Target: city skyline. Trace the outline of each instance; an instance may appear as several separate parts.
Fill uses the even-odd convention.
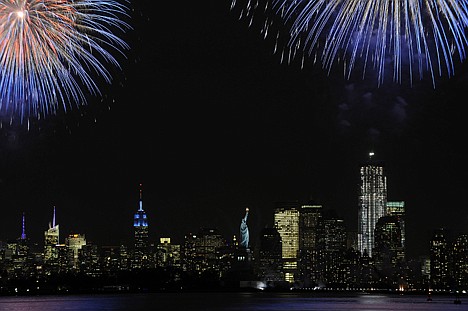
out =
[[[112,84],[103,88],[102,98],[90,99],[90,105],[67,115],[54,117],[19,127],[3,123],[0,129],[0,205],[3,209],[0,224],[0,239],[15,238],[21,234],[21,218],[25,212],[26,235],[42,237],[55,205],[62,233],[77,232],[100,244],[110,244],[133,238],[132,218],[138,203],[138,184],[143,184],[145,208],[150,221],[150,237],[170,236],[178,240],[202,226],[223,228],[226,235],[238,234],[240,220],[248,206],[250,241],[258,237],[261,229],[273,223],[273,210],[276,202],[292,200],[307,201],[312,199],[327,209],[333,209],[344,219],[348,230],[358,229],[359,165],[371,150],[386,163],[389,201],[404,201],[407,215],[406,236],[408,252],[415,255],[426,252],[429,247],[419,242],[429,240],[433,229],[443,226],[458,232],[468,226],[468,217],[464,207],[468,181],[464,180],[466,157],[463,151],[467,140],[464,122],[463,101],[468,72],[465,63],[458,65],[453,78],[439,77],[435,90],[430,81],[415,82],[412,87],[388,83],[376,88],[372,80],[344,80],[341,75],[328,75],[318,66],[307,66],[301,70],[298,64],[280,64],[280,55],[273,53],[274,42],[263,39],[260,33],[230,10],[231,1],[199,4],[157,3],[147,0],[132,4],[131,23],[134,28],[125,37],[131,47],[127,60],[122,61],[122,74],[116,74]]]
[[[154,290],[220,289],[307,290],[361,291],[369,290],[426,292],[430,289],[445,292],[458,289],[465,293],[468,279],[466,274],[468,243],[468,233],[450,236],[445,228],[436,228],[430,240],[429,254],[415,258],[406,258],[404,202],[386,202],[384,215],[378,216],[379,209],[368,208],[371,216],[365,216],[367,224],[362,227],[375,226],[373,237],[347,231],[343,220],[334,212],[323,210],[322,206],[314,203],[278,202],[274,211],[275,226],[262,228],[258,246],[249,243],[248,217],[249,209],[245,208],[245,215],[240,221],[239,237],[226,238],[219,229],[202,227],[195,233],[186,234],[182,242],[174,243],[169,236],[152,242],[148,237],[149,221],[143,206],[141,183],[139,190],[139,206],[133,218],[134,235],[132,243],[120,243],[116,245],[99,245],[93,242],[89,243],[83,233],[69,233],[61,244],[55,206],[49,227],[44,233],[43,243],[37,243],[26,237],[23,215],[22,233],[19,238],[0,243],[0,267],[2,271],[2,293],[51,293],[55,291],[127,291]],[[382,180],[382,166],[375,166],[376,162],[363,165],[362,193],[366,196],[368,191],[382,190],[369,185],[369,179]],[[362,199],[362,210],[375,204]],[[17,280],[25,281],[19,287],[14,285]],[[377,204],[381,203],[381,195],[377,193]],[[373,217],[378,217],[378,221],[373,225]],[[372,255],[366,250],[365,245],[372,250]],[[359,217],[366,214],[360,210]]]
[[[151,222],[143,208],[143,184],[138,184],[138,197],[136,210],[133,214],[133,222],[128,226],[132,228],[132,235],[120,240],[109,241],[108,245],[135,245],[136,255],[142,249],[146,249],[150,243],[158,244],[160,240],[169,239],[176,243],[181,244],[186,237],[204,229],[217,229],[229,245],[231,239],[238,240],[240,245],[245,248],[255,248],[259,247],[262,232],[270,227],[278,229],[283,238],[283,252],[287,258],[288,254],[294,257],[299,248],[299,244],[308,234],[306,229],[303,233],[304,237],[295,236],[300,233],[291,226],[289,218],[295,215],[299,220],[299,211],[305,209],[314,216],[314,210],[320,211],[321,218],[325,215],[335,215],[331,218],[344,221],[343,217],[335,210],[324,207],[320,202],[295,200],[275,203],[270,215],[273,220],[270,224],[260,228],[256,228],[253,243],[249,242],[249,236],[247,224],[247,219],[250,208],[245,208],[245,215],[241,217],[241,226],[239,232],[227,232],[225,228],[210,224],[195,226],[191,230],[173,235],[160,235],[150,234]],[[376,216],[365,216],[365,218],[374,219],[375,223],[365,225],[376,229],[377,220],[385,217],[400,216],[401,240],[404,251],[410,253],[409,259],[416,259],[420,256],[427,256],[430,249],[429,240],[423,241],[412,241],[427,246],[422,248],[422,252],[414,254],[411,249],[406,250],[406,242],[405,233],[406,229],[405,201],[395,201],[387,200],[386,195],[379,194],[376,203],[384,205],[384,212],[369,211]],[[0,241],[7,242],[17,239],[28,240],[39,245],[55,245],[63,243],[69,236],[80,235],[86,236],[88,233],[75,230],[63,232],[61,237],[59,233],[59,225],[56,219],[56,207],[53,206],[52,220],[48,222],[48,229],[43,230],[45,236],[42,242],[40,236],[29,236],[25,223],[25,212],[21,216],[21,234],[17,237],[0,237]],[[386,175],[384,162],[375,158],[374,152],[370,152],[367,159],[361,163],[361,190],[370,188],[378,191],[383,185],[386,194]],[[372,257],[372,253],[364,245],[373,249],[374,239],[361,242],[359,220],[363,217],[358,207],[358,226],[351,229],[346,222],[341,223],[351,239],[355,235],[355,250],[362,254],[366,253]],[[452,232],[452,228],[445,226],[433,227],[430,232],[430,236],[441,229],[446,231],[446,238],[450,240],[460,234],[467,234],[466,230]],[[371,206],[376,204],[361,199],[366,196],[365,191],[360,194],[360,201],[363,206]],[[369,180],[378,180],[377,185],[369,186]],[[100,237],[89,238],[90,243],[96,243]],[[318,221],[307,220],[309,225]],[[315,225],[310,228],[315,230]],[[288,241],[292,238],[295,242]]]

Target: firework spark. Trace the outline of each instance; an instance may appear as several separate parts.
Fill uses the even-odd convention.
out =
[[[111,52],[119,52],[128,49],[128,45],[113,32],[131,29],[122,17],[127,17],[127,6],[123,3],[111,0],[0,0],[0,113],[2,117],[23,119],[30,118],[39,118],[62,111],[66,111],[75,106],[85,104],[87,91],[93,95],[99,94],[99,88],[93,77],[100,76],[108,83],[113,79],[105,64],[110,64],[119,68],[119,64]]]
[[[463,61],[466,57],[467,38],[464,31],[468,25],[468,0],[260,0],[237,3],[233,0],[231,7],[243,6],[241,14],[252,22],[255,12],[260,9],[264,11],[271,10],[287,26],[288,32],[287,46],[289,47],[291,55],[301,55],[320,60],[324,68],[329,72],[338,63],[343,65],[345,75],[348,79],[357,66],[361,67],[363,77],[369,68],[376,72],[379,86],[384,80],[385,71],[388,67],[393,74],[393,80],[401,83],[403,75],[408,75],[410,82],[416,77],[422,79],[427,73],[434,83],[437,76],[446,75],[450,77],[454,74],[456,64]],[[271,22],[267,20],[264,24],[262,31],[267,35]]]

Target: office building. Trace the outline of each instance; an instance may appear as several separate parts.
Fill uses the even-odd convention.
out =
[[[393,216],[397,218],[400,226],[401,234],[401,239],[403,250],[405,250],[406,241],[405,218],[405,202],[403,201],[387,201],[387,214],[391,216]]]
[[[51,223],[49,223],[49,227],[44,233],[44,263],[53,265],[58,263],[58,255],[59,257],[57,246],[59,243],[59,226],[56,222],[56,210],[54,206],[53,214],[53,218]]]
[[[291,283],[295,282],[298,278],[298,266],[299,244],[299,216],[300,214],[298,202],[280,202],[276,204],[274,215],[274,219],[275,227],[278,231],[282,241],[282,247],[283,269],[285,279],[284,280]]]
[[[65,244],[68,248],[71,254],[70,262],[69,264],[73,269],[77,269],[79,266],[79,249],[80,251],[85,244],[86,246],[86,239],[84,234],[70,234],[65,240]]]
[[[322,210],[322,205],[321,205],[310,202],[308,204],[304,204],[300,207],[299,220],[299,259],[298,257],[299,278],[303,287],[310,287],[322,278],[319,267],[320,253],[323,247],[323,233]]]
[[[446,228],[439,228],[433,231],[433,235],[430,242],[430,276],[431,286],[433,289],[444,290],[448,289],[449,283],[449,252],[447,232]]]
[[[380,218],[376,224],[375,233],[375,243],[373,251],[374,264],[377,270],[378,270],[387,277],[389,277],[397,271],[398,265],[402,263],[404,259],[404,254],[402,244],[400,222],[398,218],[399,217],[387,215]]]

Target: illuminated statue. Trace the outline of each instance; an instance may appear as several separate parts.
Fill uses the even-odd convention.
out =
[[[241,222],[240,229],[240,243],[242,247],[248,248],[249,246],[249,232],[247,224],[247,221],[249,210],[250,209],[246,208],[246,213],[244,217]]]

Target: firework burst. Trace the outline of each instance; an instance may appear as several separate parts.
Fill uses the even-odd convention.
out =
[[[251,24],[256,13],[269,11],[279,18],[288,31],[288,36],[285,41],[291,55],[298,55],[320,61],[323,67],[329,72],[338,64],[343,66],[345,76],[349,78],[356,68],[361,68],[363,77],[369,69],[376,73],[379,85],[383,83],[386,72],[391,72],[393,81],[401,83],[404,76],[408,76],[410,83],[415,78],[423,79],[426,74],[430,77],[434,85],[436,77],[444,75],[453,76],[457,64],[466,59],[466,49],[468,41],[465,32],[468,22],[468,1],[464,0],[259,0],[251,1],[233,0],[231,8],[242,7],[241,16],[249,19]],[[265,36],[273,22],[266,17],[262,30]]]
[[[128,17],[125,3],[109,0],[0,0],[0,113],[3,118],[15,119],[39,118],[62,111],[66,111],[75,106],[85,104],[87,93],[95,95],[100,92],[94,77],[100,76],[109,84],[113,78],[105,65],[120,66],[111,52],[121,52],[128,48],[127,44],[113,32],[122,32],[131,28],[122,18]]]

